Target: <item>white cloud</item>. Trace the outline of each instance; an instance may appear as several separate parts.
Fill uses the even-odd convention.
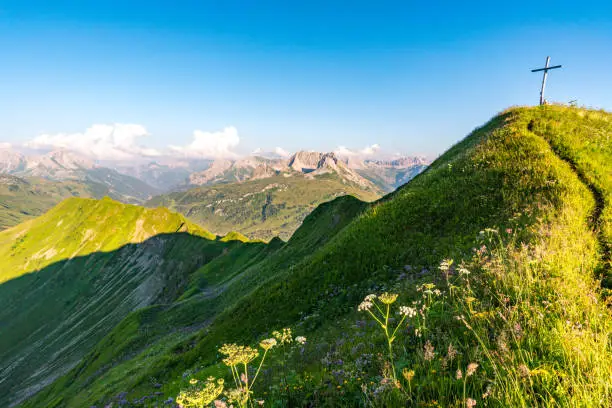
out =
[[[344,146],[340,146],[333,152],[337,155],[341,157],[365,157],[374,155],[380,151],[380,144],[373,144],[362,149],[358,150],[353,150],[348,148]]]
[[[0,149],[10,149],[12,146],[12,144],[7,142],[0,142]]]
[[[233,150],[240,142],[237,129],[232,126],[228,126],[221,131],[213,132],[206,132],[199,130],[195,130],[193,134],[193,141],[189,144],[185,146],[181,146],[169,145],[170,150],[176,155],[193,158],[230,158],[238,156]]]
[[[376,154],[380,149],[380,145],[378,144],[373,144],[373,145],[365,147],[365,148],[359,151],[360,154],[365,155],[367,156]]]
[[[273,152],[282,157],[288,157],[292,154],[291,153],[280,147],[276,147]]]
[[[67,149],[99,160],[123,160],[141,157],[148,157],[161,156],[160,152],[155,149],[143,147],[137,144],[137,139],[148,136],[148,132],[144,126],[136,124],[94,124],[82,133],[74,133],[42,134],[23,144],[27,147],[35,149]]]

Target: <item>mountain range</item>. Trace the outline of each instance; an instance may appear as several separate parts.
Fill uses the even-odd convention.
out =
[[[358,185],[370,191],[390,192],[421,172],[430,163],[423,157],[404,157],[393,160],[378,160],[339,156],[334,153],[324,153],[309,151],[300,151],[287,158],[277,157],[251,156],[238,160],[223,159],[214,161],[209,168],[199,172],[192,173],[189,177],[189,185],[207,185],[223,183],[239,182],[254,179],[260,179],[285,174],[291,174],[296,172],[304,174],[311,173],[315,176],[325,173],[334,172],[347,181]]]
[[[58,150],[42,155],[25,155],[10,149],[0,149],[0,174],[7,174],[24,179],[41,178],[52,181],[68,181],[79,182],[87,186],[98,194],[103,194],[127,203],[141,203],[159,191],[138,179],[119,172],[111,168],[100,166],[90,159],[67,150]]]
[[[154,162],[127,164],[123,162],[97,162],[66,150],[53,151],[43,155],[25,155],[10,149],[0,149],[0,174],[7,175],[0,180],[0,228],[6,228],[43,213],[62,200],[71,196],[98,198],[107,196],[125,203],[155,205],[162,203],[178,210],[220,235],[239,227],[252,238],[269,239],[277,235],[287,239],[307,214],[318,204],[343,194],[351,194],[366,200],[373,200],[422,171],[426,166],[426,161],[417,158],[391,162],[358,161],[337,158],[333,153],[299,152],[286,159],[279,157],[248,156],[238,160],[176,160],[165,163]],[[296,189],[294,194],[278,194],[278,188],[268,187],[279,183],[278,177],[285,177],[281,191]],[[201,186],[221,185],[218,193],[204,194]],[[249,201],[246,208],[230,208],[228,202]],[[182,192],[173,194],[158,195],[174,191]],[[253,181],[264,179],[268,181],[259,183]],[[297,175],[305,177],[288,179]]]
[[[233,162],[216,162],[207,170],[192,175],[192,180],[208,184],[197,188],[156,197],[145,204],[151,207],[162,206],[181,213],[191,220],[205,226],[217,234],[225,234],[235,229],[252,239],[269,240],[276,236],[287,240],[312,210],[322,203],[344,195],[351,195],[366,201],[372,201],[380,197],[382,193],[378,187],[349,168],[332,153],[298,152],[286,160],[273,160],[258,158],[250,158]]]
[[[227,402],[230,389],[253,381],[252,396],[267,406],[419,406],[608,406],[610,399],[612,317],[608,300],[612,265],[612,113],[559,106],[507,109],[441,155],[423,172],[393,192],[371,203],[346,195],[318,205],[287,241],[253,242],[236,232],[219,237],[165,208],[148,209],[107,199],[70,198],[43,215],[0,233],[0,405],[29,407],[174,406],[178,393],[204,388],[209,377],[225,380],[220,405]],[[272,349],[260,348],[252,367],[268,356],[258,378],[253,370],[236,379],[220,352],[224,344],[257,345],[275,335],[280,340]],[[297,179],[308,181],[340,176],[327,168],[342,167],[331,157],[305,155],[292,162],[292,176],[274,175],[278,180]],[[386,325],[369,317],[376,312],[375,301],[385,323],[403,325],[390,336]],[[234,185],[266,181],[258,178]]]

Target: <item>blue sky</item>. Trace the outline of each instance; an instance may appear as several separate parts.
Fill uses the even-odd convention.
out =
[[[0,0],[0,142],[22,143],[44,134],[51,141],[57,133],[89,138],[86,129],[97,124],[138,124],[148,136],[134,135],[135,142],[163,152],[169,144],[185,150],[206,144],[222,143],[219,151],[248,152],[257,148],[333,150],[342,145],[355,150],[378,143],[386,152],[439,154],[506,106],[537,103],[541,76],[529,71],[542,65],[547,54],[564,68],[551,73],[546,94],[550,100],[566,102],[577,98],[579,104],[612,110],[612,1],[417,2],[361,1],[143,1],[60,1]],[[214,155],[217,150],[205,146],[199,151]]]

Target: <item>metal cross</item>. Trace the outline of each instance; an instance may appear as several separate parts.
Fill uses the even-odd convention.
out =
[[[549,66],[550,56],[547,56],[546,61],[545,67],[543,68],[535,69],[531,70],[531,72],[535,72],[544,71],[540,95],[540,105],[544,105],[545,102],[544,95],[545,86],[548,73],[549,70],[554,69],[561,68],[562,66],[563,65]]]

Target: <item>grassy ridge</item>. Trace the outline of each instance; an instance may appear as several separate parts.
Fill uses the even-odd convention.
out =
[[[55,262],[96,252],[109,252],[129,243],[137,243],[160,233],[185,232],[214,240],[216,236],[166,209],[146,209],[137,206],[125,205],[109,199],[100,200],[73,198],[64,201],[42,216],[0,233],[0,283],[45,267]]]
[[[424,172],[402,188],[372,205],[339,199],[314,214],[286,245],[236,246],[194,274],[181,301],[131,314],[77,368],[32,399],[25,406],[79,406],[112,402],[124,390],[131,399],[161,391],[164,397],[175,396],[191,376],[224,375],[228,372],[219,362],[218,347],[225,342],[251,343],[288,324],[308,336],[309,343],[290,378],[293,392],[279,389],[279,371],[272,370],[256,392],[270,404],[283,405],[307,402],[320,406],[391,405],[467,406],[469,397],[492,406],[606,406],[612,397],[611,337],[612,320],[593,273],[605,263],[607,200],[599,200],[592,187],[600,189],[601,197],[609,197],[611,187],[594,175],[606,173],[610,162],[608,114],[570,108],[516,108],[499,115],[445,153]],[[395,348],[397,368],[414,371],[410,380],[401,380],[398,387],[387,387],[384,361],[374,359],[363,366],[358,356],[377,355],[383,341],[355,310],[365,294],[387,290],[398,293],[402,304],[422,306],[422,319],[404,331]],[[560,154],[565,138],[583,138],[583,145]],[[478,363],[477,373],[468,380],[457,373],[471,363]],[[106,342],[127,340],[130,346],[115,354]],[[440,262],[451,257],[455,266],[439,269]],[[423,291],[423,284],[440,291],[429,296]],[[280,361],[271,357],[271,366],[278,368]]]

